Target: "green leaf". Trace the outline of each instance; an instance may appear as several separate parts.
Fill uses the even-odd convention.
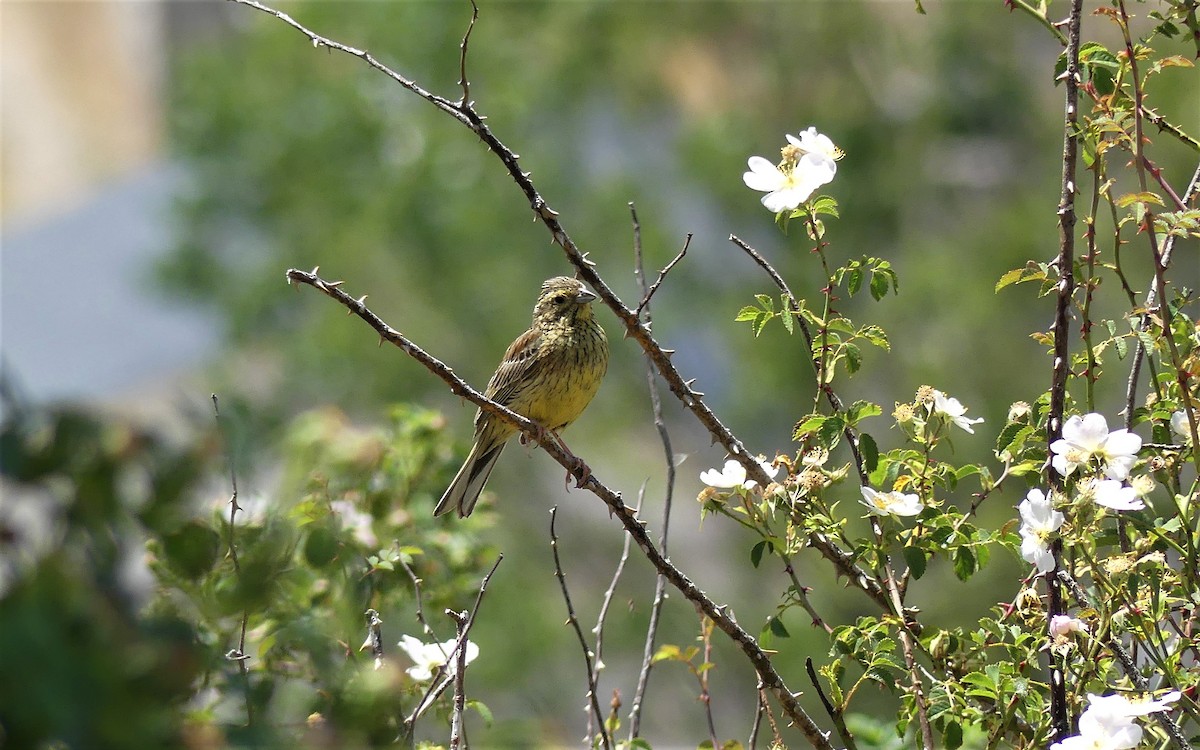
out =
[[[927,565],[927,559],[924,551],[919,548],[909,546],[903,549],[903,555],[906,563],[914,579],[919,579],[924,575]]]
[[[1119,207],[1123,208],[1135,203],[1150,203],[1161,206],[1165,205],[1161,197],[1151,191],[1140,192],[1124,194],[1116,199],[1115,204]]]
[[[855,402],[847,409],[846,416],[847,423],[851,425],[855,425],[863,419],[882,414],[882,408],[878,405],[868,401],[860,400]]]
[[[957,721],[948,721],[943,731],[944,743],[946,750],[956,750],[963,745],[963,732],[962,727]]]
[[[735,322],[740,322],[755,320],[762,312],[760,309],[752,306],[745,306],[740,310],[735,318]]]
[[[781,311],[780,315],[785,329],[790,336],[794,333],[795,319],[795,315],[789,302],[789,298],[784,294],[781,298]]]
[[[847,342],[844,346],[844,354],[847,364],[846,369],[849,374],[853,374],[857,372],[861,369],[862,361],[862,353],[858,346]]]
[[[847,290],[849,295],[854,296],[860,290],[863,277],[863,273],[861,269],[857,268],[852,268],[847,275]]]
[[[877,347],[890,352],[890,343],[884,329],[879,326],[871,324],[864,326],[858,330],[857,335],[864,338]]]
[[[826,418],[817,431],[818,437],[822,445],[831,449],[839,442],[845,427],[845,421],[839,416],[834,415]]]
[[[755,544],[751,551],[750,557],[753,567],[758,568],[760,565],[764,552],[769,549],[773,552],[773,545],[767,540],[762,540]]]
[[[753,322],[752,327],[755,338],[759,337],[765,326],[773,316],[769,314],[763,313]]]
[[[478,713],[488,727],[492,726],[494,720],[492,711],[483,703],[477,700],[468,700],[465,704],[466,707],[471,709]]]
[[[836,218],[840,218],[837,202],[834,198],[826,195],[821,195],[810,202],[810,210],[815,215],[828,215]]]
[[[222,544],[219,534],[209,526],[197,520],[193,520],[178,530],[164,537],[162,541],[163,554],[171,569],[186,578],[195,580],[213,568],[217,561]]]
[[[963,546],[957,549],[954,554],[953,561],[955,574],[960,580],[965,581],[969,579],[977,570],[977,559],[971,547]]]
[[[1011,270],[1002,275],[995,286],[995,291],[998,292],[1008,285],[1022,283],[1030,281],[1047,281],[1046,267],[1042,264],[1037,263],[1030,261],[1025,267]]]
[[[873,299],[880,302],[887,293],[889,288],[897,289],[895,273],[889,269],[884,269],[878,266],[872,273],[870,284],[870,291]]]
[[[339,547],[336,533],[326,524],[322,524],[312,527],[305,542],[303,551],[305,560],[311,567],[319,569],[326,566],[336,558]]]
[[[771,617],[768,624],[770,632],[774,635],[780,638],[788,638],[791,636],[780,619],[777,617]]]
[[[869,474],[875,471],[878,465],[879,456],[877,444],[873,438],[867,433],[859,433],[859,446],[864,465],[864,470]]]

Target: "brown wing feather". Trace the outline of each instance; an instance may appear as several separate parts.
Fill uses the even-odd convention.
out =
[[[540,338],[536,330],[530,329],[517,338],[509,347],[496,371],[490,380],[486,389],[486,395],[491,399],[507,406],[512,403],[519,388],[526,386],[531,377],[542,366],[538,356],[540,349],[538,345]]]

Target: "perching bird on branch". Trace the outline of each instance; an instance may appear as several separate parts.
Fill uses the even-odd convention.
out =
[[[579,281],[568,277],[555,277],[544,282],[533,312],[531,327],[509,346],[499,366],[487,385],[486,396],[535,422],[554,435],[577,419],[593,398],[607,369],[608,347],[606,335],[594,318],[591,304],[597,297]],[[436,516],[456,509],[461,518],[470,514],[506,442],[517,430],[510,425],[480,409],[475,418],[474,444],[467,458],[434,510]]]

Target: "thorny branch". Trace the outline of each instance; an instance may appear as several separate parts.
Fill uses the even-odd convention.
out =
[[[654,423],[662,444],[666,469],[662,526],[659,538],[659,546],[664,556],[668,554],[668,536],[676,474],[676,467],[669,433],[666,427],[654,369],[651,361],[646,357],[646,373]],[[653,657],[662,608],[666,595],[666,579],[660,572],[656,577],[655,590],[644,645],[642,662],[630,712],[629,741],[639,736],[642,710],[650,672],[653,666]],[[652,318],[649,293],[646,288],[642,249],[640,224],[634,203],[629,203],[633,233],[634,271],[642,297],[645,301],[643,313],[647,326],[652,326]]]
[[[1065,103],[1061,190],[1058,210],[1060,250],[1055,262],[1059,274],[1053,330],[1054,348],[1050,394],[1050,408],[1047,423],[1047,446],[1060,438],[1066,406],[1067,384],[1070,368],[1068,321],[1074,289],[1074,233],[1076,218],[1074,198],[1078,150],[1078,88],[1080,80],[1079,61],[1082,0],[1072,0],[1067,28],[1066,67],[1062,77],[1065,81]],[[1071,730],[1063,671],[1056,660],[1050,659],[1050,716],[1056,740],[1063,741]],[[1049,600],[1048,616],[1062,615],[1065,611],[1060,581],[1052,574],[1046,577]],[[1044,472],[1046,481],[1052,492],[1062,490],[1063,479],[1047,462]],[[1061,561],[1062,539],[1055,539],[1051,546],[1056,572]]]
[[[245,703],[248,727],[254,724],[253,705],[250,692],[250,683],[247,663],[250,657],[246,653],[246,636],[249,613],[248,609],[243,609],[240,625],[239,645],[225,654],[226,659],[237,662],[242,679],[245,692]],[[235,516],[240,507],[238,503],[238,492],[236,471],[229,434],[225,433],[224,439],[229,467],[231,488],[228,541],[229,553],[234,569],[235,575],[240,579],[241,572],[235,539]],[[214,392],[211,396],[215,421],[221,426],[218,397]]]

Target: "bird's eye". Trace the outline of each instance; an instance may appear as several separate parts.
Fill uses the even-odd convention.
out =
[[[566,295],[560,294],[555,296],[552,300],[553,304],[560,305],[566,302]]]

